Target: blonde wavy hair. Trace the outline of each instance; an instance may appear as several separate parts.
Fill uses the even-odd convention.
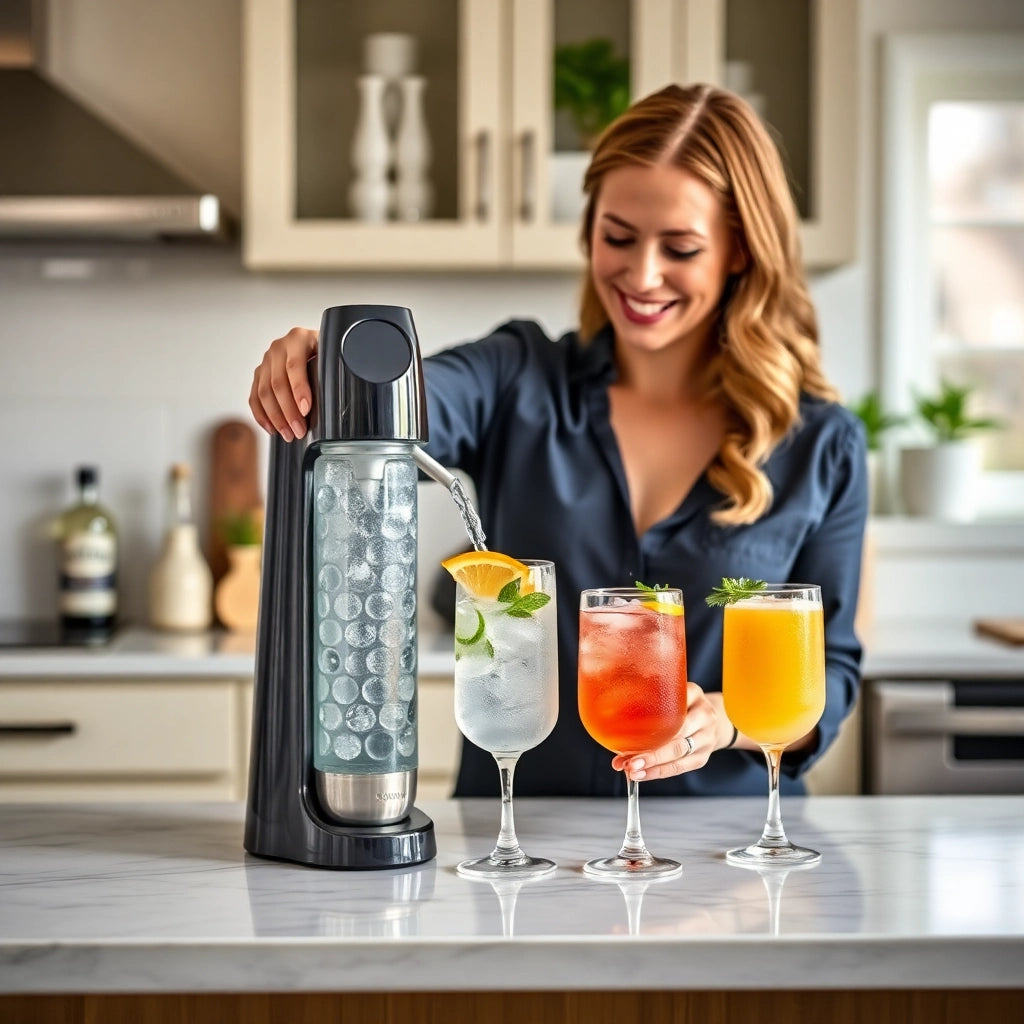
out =
[[[673,84],[636,102],[599,136],[583,183],[587,201],[580,238],[586,255],[590,257],[596,205],[604,175],[621,166],[669,164],[693,174],[717,195],[745,259],[745,267],[728,282],[719,312],[719,346],[708,371],[713,387],[728,410],[728,423],[721,447],[708,470],[709,480],[727,499],[711,516],[720,525],[754,523],[772,504],[772,488],[761,467],[780,440],[798,423],[801,391],[832,401],[839,397],[822,372],[816,317],[802,269],[797,217],[780,154],[760,119],[742,99],[730,92],[699,83],[685,88]],[[580,338],[588,342],[610,320],[597,294],[588,262],[580,304]]]

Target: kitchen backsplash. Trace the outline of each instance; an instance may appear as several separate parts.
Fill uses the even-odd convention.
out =
[[[31,247],[0,250],[0,452],[0,565],[0,617],[49,617],[54,613],[56,585],[49,521],[71,499],[73,467],[86,462],[99,466],[101,497],[117,517],[121,536],[122,609],[126,619],[146,620],[146,581],[162,536],[165,477],[171,462],[184,461],[193,467],[198,518],[205,537],[211,430],[223,418],[251,419],[246,400],[255,365],[270,340],[295,325],[317,326],[324,307],[351,302],[395,303],[412,308],[424,354],[482,335],[499,322],[514,316],[537,318],[554,334],[574,323],[578,283],[574,274],[473,275],[258,275],[241,271],[237,251],[119,246],[88,251],[50,253]],[[842,316],[842,274],[815,281],[827,369],[845,392],[860,389],[869,357],[863,343],[851,343],[849,319]],[[465,541],[448,496],[434,484],[421,485],[420,591],[428,592],[438,560]],[[266,444],[261,432],[261,464],[265,474]]]

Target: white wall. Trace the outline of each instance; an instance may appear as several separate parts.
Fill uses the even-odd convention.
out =
[[[161,536],[163,482],[170,462],[184,459],[195,467],[200,510],[206,506],[210,430],[223,417],[248,417],[246,399],[253,369],[268,341],[294,324],[316,325],[323,307],[346,302],[393,302],[412,308],[425,352],[483,333],[508,316],[534,316],[554,332],[572,324],[577,282],[567,275],[253,275],[241,271],[237,250],[166,248],[47,249],[0,247],[0,491],[0,617],[52,615],[55,587],[47,520],[70,498],[72,467],[87,460],[101,466],[103,494],[119,518],[124,536],[124,607],[136,622],[145,616],[144,582]],[[877,322],[877,152],[879,40],[889,30],[1024,28],[1024,3],[1014,0],[862,0],[861,260],[815,279],[811,287],[820,315],[826,368],[843,393],[853,396],[875,379]],[[203,22],[205,44],[191,52],[181,82],[196,77],[219,92],[207,102],[171,107],[166,122],[143,117],[126,98],[119,104],[111,75],[124,61],[109,61],[103,73],[89,72],[76,55],[75,40],[89,31],[72,20],[78,4],[54,0],[54,24],[60,38],[54,55],[66,80],[116,106],[118,120],[192,178],[236,200],[240,178],[237,117],[238,15],[238,0],[182,0],[181,15],[195,23],[212,6],[218,15]],[[461,542],[458,524],[438,487],[425,487],[421,512],[421,580],[428,579],[437,558]],[[172,8],[153,0],[125,5],[116,0],[90,0],[89,11],[103,12]],[[191,125],[203,145],[185,144]],[[232,74],[210,67],[220,57]],[[160,78],[174,77],[175,67],[162,67]]]

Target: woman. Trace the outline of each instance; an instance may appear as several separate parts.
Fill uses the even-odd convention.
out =
[[[514,555],[553,559],[558,568],[560,715],[553,733],[517,766],[516,789],[522,795],[622,795],[625,771],[645,782],[645,794],[763,794],[765,786],[764,756],[726,719],[721,694],[722,611],[705,607],[704,598],[724,576],[819,583],[824,594],[827,706],[819,725],[785,754],[783,791],[802,792],[799,777],[832,742],[856,695],[861,650],[853,628],[867,503],[865,444],[858,421],[839,404],[821,369],[815,316],[801,269],[796,215],[778,152],[755,113],[736,95],[707,86],[669,87],[638,101],[601,135],[585,178],[586,205],[581,237],[587,260],[578,329],[552,342],[535,322],[511,321],[484,338],[425,359],[431,455],[473,477],[489,546]],[[680,586],[685,596],[690,678],[684,733],[664,748],[613,759],[586,734],[576,711],[578,595],[581,589],[634,582]],[[296,328],[272,343],[255,374],[249,403],[260,425],[289,439],[303,435],[310,399],[305,363],[316,350],[316,332]],[[497,793],[492,756],[465,742],[455,792],[459,796]]]

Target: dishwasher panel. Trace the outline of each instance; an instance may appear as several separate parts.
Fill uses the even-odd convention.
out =
[[[1024,794],[1024,679],[960,679],[927,681],[877,680],[866,684],[865,748],[864,753],[866,793],[880,794]]]

